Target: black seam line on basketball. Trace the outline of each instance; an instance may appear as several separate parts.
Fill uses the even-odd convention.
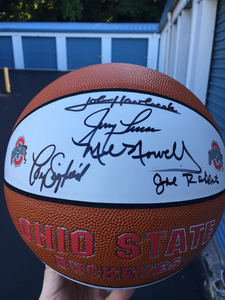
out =
[[[148,91],[132,89],[112,88],[109,88],[105,89],[93,89],[82,91],[77,92],[64,95],[50,100],[37,107],[31,111],[23,118],[20,121],[13,130],[11,134],[12,134],[21,122],[34,112],[43,107],[56,101],[73,96],[90,93],[94,92],[113,91],[135,92],[137,93],[150,95],[159,97],[176,102],[194,111],[201,116],[206,120],[213,126],[220,136],[222,139],[222,136],[220,132],[210,120],[204,115],[192,107],[187,104],[182,102],[182,101],[174,99],[170,97],[162,95],[163,94],[153,93]],[[153,107],[156,108],[158,107]]]
[[[37,200],[49,202],[54,203],[69,205],[89,207],[97,208],[122,209],[135,209],[156,208],[177,207],[181,206],[185,206],[193,204],[196,204],[209,201],[214,199],[224,194],[225,194],[225,189],[222,191],[216,194],[210,196],[197,199],[190,200],[180,201],[161,203],[137,203],[133,204],[129,203],[109,203],[91,202],[75,200],[70,200],[45,196],[39,195],[24,191],[15,187],[10,184],[5,180],[4,181],[6,186],[11,190],[19,194],[23,195],[27,197],[36,199]]]

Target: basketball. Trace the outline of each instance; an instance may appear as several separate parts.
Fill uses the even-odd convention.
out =
[[[71,72],[59,78],[47,86],[32,99],[17,120],[11,134],[5,158],[4,187],[6,203],[12,220],[19,234],[26,244],[41,261],[70,280],[90,286],[104,288],[128,288],[141,287],[159,281],[179,271],[197,256],[211,240],[221,219],[225,205],[224,191],[225,187],[224,165],[225,149],[218,127],[207,109],[193,93],[177,81],[157,71],[141,66],[118,63],[111,63],[90,66]]]

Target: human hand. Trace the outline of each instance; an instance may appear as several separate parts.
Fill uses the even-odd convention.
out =
[[[62,276],[57,273],[52,269],[46,266],[45,270],[42,291],[39,300],[127,300],[131,297],[135,290],[134,289],[124,290],[115,290],[111,291],[89,287],[74,282]]]

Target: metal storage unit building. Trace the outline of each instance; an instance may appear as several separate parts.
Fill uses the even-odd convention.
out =
[[[208,90],[207,101],[207,106],[217,123],[219,127],[224,141],[225,141],[225,0],[220,0],[218,4],[217,13],[217,18],[215,32],[213,50],[210,73]],[[219,227],[217,231],[217,237],[219,241],[224,254],[225,254],[225,213]]]
[[[158,70],[171,76],[182,83],[196,95],[207,107],[213,116],[220,129],[224,142],[225,140],[225,0],[218,0],[214,1],[208,0],[168,0],[166,5],[159,25],[160,41]],[[214,240],[217,251],[220,255],[221,265],[225,267],[225,214],[224,214]]]
[[[16,23],[6,22],[0,22],[0,68],[6,67],[18,69],[38,69],[59,70],[64,71],[77,69],[89,65],[101,63],[120,62],[124,62],[142,65],[156,69],[157,68],[158,54],[159,34],[156,33],[158,28],[158,23],[82,23],[74,22],[67,23],[51,22],[20,22]]]

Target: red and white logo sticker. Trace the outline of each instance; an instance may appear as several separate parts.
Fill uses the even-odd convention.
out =
[[[20,166],[24,160],[24,164],[26,161],[26,157],[27,151],[26,153],[27,147],[25,144],[25,140],[24,137],[19,137],[13,150],[11,156],[11,164],[14,164],[16,166]]]
[[[213,162],[214,167],[218,170],[223,170],[223,156],[221,152],[220,148],[217,142],[215,141],[213,141],[211,147],[212,145],[212,149],[209,152],[209,165],[213,164],[211,163]]]

